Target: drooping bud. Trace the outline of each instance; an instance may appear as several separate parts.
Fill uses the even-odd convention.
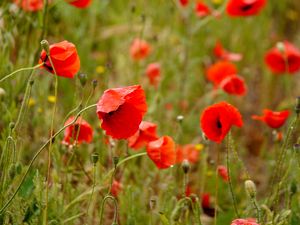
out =
[[[245,187],[246,191],[250,198],[255,198],[256,196],[256,187],[255,183],[251,180],[246,180],[245,183]]]
[[[9,126],[10,130],[13,130],[15,127],[15,123],[14,122],[10,122]]]
[[[49,55],[50,55],[50,53],[49,42],[47,40],[43,40],[39,43],[41,43],[41,46],[44,51],[45,49],[46,54]]]
[[[190,169],[190,165],[189,161],[185,159],[185,161],[184,159],[181,165],[184,173],[187,174],[188,173]]]

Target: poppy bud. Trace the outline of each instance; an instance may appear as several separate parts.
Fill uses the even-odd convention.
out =
[[[190,165],[188,160],[185,159],[185,161],[184,159],[181,165],[184,173],[187,174],[188,173],[190,169]]]
[[[87,79],[87,75],[83,73],[80,73],[78,76],[79,79],[82,87],[84,87],[86,85]]]
[[[176,118],[179,123],[181,123],[183,121],[184,117],[183,115],[178,115],[177,118]]]
[[[6,94],[5,90],[2,88],[0,88],[0,100],[1,102],[4,98]]]
[[[119,161],[119,157],[118,156],[114,156],[113,159],[114,168],[115,166],[116,168]]]
[[[98,162],[99,156],[100,155],[96,152],[94,152],[91,156],[91,160],[94,165]]]
[[[47,40],[43,40],[39,43],[41,43],[41,46],[44,51],[45,49],[46,54],[49,55],[50,55],[50,53],[49,42]]]
[[[9,127],[12,131],[14,129],[15,125],[14,121],[13,123],[12,121],[9,125]]]
[[[299,117],[300,111],[300,97],[299,95],[296,99],[296,103],[295,110],[296,113]]]
[[[95,79],[92,81],[93,89],[95,89],[98,83],[99,82]]]
[[[279,42],[276,44],[276,48],[282,53],[286,52],[285,51],[285,46],[283,42]]]
[[[246,191],[248,194],[250,198],[255,198],[256,196],[256,187],[255,183],[251,180],[246,180],[245,183],[245,187]]]
[[[294,179],[291,184],[290,191],[292,195],[296,194],[297,192],[297,184]]]

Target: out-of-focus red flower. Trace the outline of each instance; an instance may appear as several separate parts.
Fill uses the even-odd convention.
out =
[[[208,193],[203,193],[201,196],[201,202],[202,208],[210,208],[210,194]]]
[[[158,139],[158,138],[156,130],[157,129],[157,125],[153,123],[145,121],[142,121],[139,126],[139,128],[137,132],[132,136],[129,138],[128,139],[128,145],[129,147],[134,149],[137,150],[145,146],[150,142],[155,140]]]
[[[97,114],[99,118],[102,122],[100,127],[105,130],[106,134],[116,139],[126,139],[135,134],[138,129],[143,117],[147,110],[144,90],[142,89],[140,85],[131,86],[119,88],[115,88],[106,90],[99,100],[97,104]]]
[[[280,111],[281,112],[273,111],[272,111],[268,109],[264,109],[263,111],[263,115],[262,116],[254,115],[253,114],[252,119],[257,120],[263,121],[265,123],[270,127],[273,128],[279,128],[284,125],[290,113],[288,110]]]
[[[78,8],[85,8],[89,6],[92,1],[93,0],[72,0],[74,1],[70,0],[72,1],[68,1],[68,3]]]
[[[152,63],[148,65],[146,70],[146,74],[149,79],[151,85],[157,86],[160,78],[161,72],[161,68],[159,63]]]
[[[43,9],[43,0],[14,0],[14,3],[20,7],[25,11],[30,12],[35,12]]]
[[[220,59],[224,60],[233,61],[239,61],[241,60],[243,56],[242,55],[238,53],[234,53],[230,52],[223,47],[221,43],[222,42],[217,41],[215,46],[213,50],[215,56]]]
[[[80,144],[83,142],[89,143],[92,141],[93,137],[93,130],[90,124],[86,121],[80,117],[79,117],[74,124],[70,126],[65,129],[64,138],[62,143],[67,145]],[[76,117],[72,116],[66,121],[64,125],[70,124],[74,119]]]
[[[249,218],[247,219],[236,219],[230,223],[232,224],[230,225],[260,225],[255,221],[257,220],[253,218]]]
[[[226,61],[220,61],[210,66],[206,71],[206,76],[208,80],[212,82],[215,86],[216,87],[218,87],[221,82],[226,78],[230,76],[235,76],[237,73],[237,69],[235,65],[230,62]]]
[[[227,2],[226,10],[228,15],[234,17],[246,16],[250,16],[257,15],[263,8],[266,4],[267,0],[229,0],[228,4]]]
[[[115,180],[114,180],[112,184],[111,190],[111,194],[115,197],[117,197],[122,190],[123,189],[123,185],[119,182]]]
[[[217,170],[219,175],[223,180],[223,181],[228,182],[229,178],[228,173],[228,171],[226,167],[222,165],[218,166]]]
[[[135,61],[141,60],[145,58],[150,54],[151,50],[151,46],[144,40],[143,40],[136,38],[132,43],[130,47],[130,54],[133,60],[137,60]]]
[[[208,139],[209,139],[218,143],[220,143],[225,137],[233,125],[240,127],[243,125],[242,117],[238,109],[226,102],[222,102],[215,104],[208,107],[204,110],[200,118],[201,126],[202,130]]]
[[[196,163],[199,159],[199,155],[200,151],[198,150],[194,144],[189,144],[182,146],[178,146],[176,152],[176,163],[180,164],[181,163],[186,159],[187,160],[191,163]]]
[[[188,5],[189,4],[189,0],[179,0],[180,5],[184,7]]]
[[[195,12],[198,17],[203,17],[208,15],[211,14],[211,11],[209,7],[203,2],[197,2],[195,8]]]
[[[175,144],[172,138],[168,136],[164,136],[154,141],[148,143],[147,148],[147,153],[149,157],[155,164],[159,169],[165,169],[175,164],[176,156],[175,148]]]
[[[283,49],[279,49],[278,47],[275,47],[271,49],[266,53],[265,58],[265,62],[266,64],[272,72],[276,74],[280,73],[284,73],[287,72],[291,74],[298,72],[300,69],[300,51],[293,45],[287,41],[284,41],[282,47],[283,45]]]
[[[76,48],[74,44],[67,41],[64,41],[50,45],[50,56],[57,75],[60,76],[68,78],[72,78],[76,75],[80,68],[80,61]],[[45,50],[42,50],[40,57],[39,63],[44,63],[41,67],[53,74],[55,73],[53,69],[48,56],[47,55]]]
[[[247,88],[243,78],[239,76],[231,76],[226,78],[220,83],[220,87],[227,93],[232,95],[236,95],[243,96],[246,94],[247,90]]]

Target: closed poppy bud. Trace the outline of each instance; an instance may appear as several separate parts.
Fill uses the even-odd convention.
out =
[[[139,128],[137,132],[132,136],[128,138],[128,145],[129,147],[135,149],[133,150],[137,150],[145,146],[150,142],[155,140],[158,139],[157,133],[156,128],[157,130],[157,125],[153,123],[145,121],[142,121],[139,126]]]
[[[235,65],[230,62],[226,61],[218,61],[218,62],[210,66],[206,71],[206,75],[207,79],[213,83],[215,87],[218,87],[222,81],[226,78],[231,76],[235,76],[237,73],[237,69]]]
[[[86,85],[87,79],[87,75],[83,73],[80,73],[78,76],[81,86],[84,87]]]
[[[142,89],[140,85],[136,85],[127,87],[110,89],[106,90],[99,100],[97,104],[97,113],[98,117],[101,121],[101,128],[106,131],[106,134],[116,139],[126,139],[132,136],[138,131],[140,123],[142,122],[143,117],[147,110],[144,90]]]
[[[71,125],[66,128],[65,131],[64,138],[62,143],[68,145],[76,144],[80,144],[83,142],[89,143],[92,141],[93,137],[93,130],[90,124],[86,121],[80,117],[79,117],[74,124]],[[74,121],[75,117],[73,116],[72,116],[66,121],[65,125],[69,124]]]
[[[215,104],[206,108],[201,115],[200,119],[201,125],[202,130],[207,138],[218,143],[220,143],[225,137],[233,125],[234,126],[241,127],[243,124],[242,118],[240,112],[233,106],[226,102],[221,102],[216,104]]]
[[[155,164],[159,169],[165,169],[170,167],[174,165],[176,156],[175,149],[175,144],[172,138],[168,136],[164,136],[156,140],[148,143],[147,148],[147,153],[149,157]]]
[[[91,158],[92,163],[95,164],[97,163],[99,158],[99,154],[97,152],[93,152],[95,153],[92,153]]]
[[[46,40],[42,40],[41,42],[41,46],[42,48],[46,53],[48,56],[50,53],[49,42]]]
[[[251,180],[246,180],[245,183],[245,187],[246,191],[250,198],[255,198],[256,196],[256,187],[255,183]]]
[[[267,124],[269,127],[274,128],[279,128],[284,125],[284,124],[288,118],[290,113],[288,110],[280,111],[281,112],[272,111],[268,109],[264,109],[263,111],[263,115],[262,116],[254,115],[253,114],[252,119],[257,120],[259,120]]]
[[[264,7],[266,4],[267,0],[229,0],[226,7],[226,11],[229,16],[236,17],[241,17],[257,15]]]
[[[80,68],[80,61],[75,45],[67,41],[64,41],[50,45],[49,50],[49,56],[48,56],[45,50],[42,50],[40,57],[39,63],[45,63],[40,67],[45,69],[51,73],[55,74],[55,72],[59,76],[60,76],[68,78],[72,78],[76,75]],[[49,58],[50,55],[53,64],[54,68],[53,68]],[[54,70],[55,67],[55,71]]]
[[[281,74],[286,72],[292,74],[297,73],[300,69],[300,53],[299,49],[287,41],[285,41],[281,44],[282,46],[278,48],[278,45],[268,51],[265,56],[265,62],[268,67],[273,73],[277,74]]]
[[[187,174],[188,173],[190,169],[190,165],[188,160],[184,159],[186,160],[183,160],[182,165],[181,164],[184,173]]]
[[[30,12],[35,12],[43,9],[44,5],[43,7],[43,0],[14,0],[14,3],[20,7],[25,11]]]
[[[93,0],[70,0],[72,1],[68,1],[68,3],[78,8],[85,8],[89,6],[92,1]]]
[[[138,39],[137,37],[132,43],[130,47],[130,54],[133,60],[137,60],[135,61],[141,60],[145,58],[150,54],[151,50],[151,46],[144,40]]]
[[[93,89],[95,89],[97,87],[98,83],[98,82],[95,78],[92,82]]]
[[[160,64],[158,63],[152,63],[148,65],[146,70],[146,74],[149,79],[150,84],[156,86],[157,86],[160,78],[161,71]]]

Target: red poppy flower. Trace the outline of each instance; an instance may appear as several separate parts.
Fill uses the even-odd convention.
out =
[[[80,61],[76,48],[74,44],[67,41],[64,41],[50,45],[50,56],[57,75],[63,77],[72,78],[76,75],[80,68]],[[44,63],[41,67],[45,69],[51,73],[54,74],[54,70],[51,65],[50,61],[47,55],[45,50],[42,50],[40,57],[39,63]]]
[[[117,197],[122,190],[123,189],[123,185],[119,182],[115,180],[114,180],[112,184],[111,190],[111,194],[115,197]]]
[[[231,222],[231,225],[258,225],[260,224],[256,223],[256,219],[250,218],[246,219],[235,219],[235,220]]]
[[[277,48],[279,47],[275,47],[268,51],[265,56],[265,62],[266,64],[270,69],[273,73],[283,73],[287,72],[292,74],[298,72],[300,69],[300,51],[295,46],[290,43],[286,41],[283,44],[284,48],[282,49]]]
[[[229,178],[227,168],[225,166],[221,165],[220,166],[219,165],[217,169],[219,176],[224,180],[222,181],[228,182]]]
[[[290,114],[288,110],[285,110],[280,112],[272,111],[268,109],[264,109],[263,111],[263,115],[261,116],[253,115],[251,119],[263,121],[265,123],[270,127],[273,128],[280,128],[286,121],[289,115]]]
[[[193,144],[189,144],[182,146],[178,146],[176,152],[176,163],[180,163],[179,164],[183,162],[183,160],[187,160],[191,163],[197,163],[197,162],[199,159],[199,155],[200,151],[196,149],[195,145]]]
[[[143,117],[147,110],[147,108],[144,91],[140,85],[136,85],[127,87],[110,89],[106,90],[99,100],[97,104],[97,113],[99,118],[102,122],[101,126],[106,132],[106,134],[116,139],[126,139],[133,135],[138,129]]]
[[[215,104],[208,107],[204,110],[202,114],[200,119],[202,131],[203,131],[207,138],[218,143],[220,143],[225,137],[233,125],[240,127],[244,124],[243,123],[241,115],[239,111],[233,106],[226,102],[222,102]]]
[[[257,15],[263,8],[266,4],[267,0],[229,0],[229,1],[227,4],[226,10],[228,15],[234,17],[244,16],[248,16]]]
[[[143,40],[136,38],[132,43],[130,49],[130,54],[133,60],[137,60],[135,61],[141,60],[145,58],[150,54],[151,50],[151,46],[144,40]]]
[[[14,3],[20,7],[25,11],[31,12],[35,12],[40,10],[43,9],[43,0],[14,0]]]
[[[159,169],[165,169],[175,164],[176,157],[175,148],[175,144],[172,138],[168,136],[164,136],[154,141],[148,143],[147,148],[147,153],[149,157],[155,164]]]
[[[207,69],[206,74],[208,80],[212,82],[215,86],[216,87],[226,78],[230,76],[235,76],[237,73],[237,69],[235,65],[230,62],[226,61],[220,61],[212,65]]]
[[[68,3],[78,8],[85,8],[89,6],[92,1],[93,0],[72,0],[74,1],[69,1]]]
[[[213,51],[214,51],[214,55],[218,58],[223,60],[234,61],[240,61],[242,59],[242,55],[237,53],[232,53],[225,49],[219,41],[217,41]]]
[[[231,76],[226,78],[220,83],[220,87],[227,93],[233,95],[237,95],[242,96],[246,94],[247,90],[247,88],[243,78],[239,76]]]
[[[137,150],[145,146],[150,142],[155,140],[158,139],[157,132],[156,134],[157,125],[153,123],[145,121],[142,121],[139,126],[139,128],[137,132],[132,136],[129,138],[128,139],[128,143],[129,147],[133,148],[133,149]]]
[[[210,194],[208,193],[203,193],[201,196],[201,202],[202,208],[210,208]]]
[[[90,124],[86,121],[80,117],[79,117],[74,124],[70,126],[65,129],[64,138],[62,143],[67,145],[80,144],[83,142],[90,143],[93,139],[93,130]],[[65,123],[65,125],[69,124],[73,121],[75,117],[73,116],[72,115]]]
[[[211,14],[211,10],[210,9],[205,3],[201,2],[197,2],[195,8],[195,12],[198,17],[203,17],[208,15]]]
[[[152,63],[148,65],[146,70],[146,74],[148,77],[151,85],[157,86],[157,85],[159,81],[161,72],[161,68],[159,63]]]
[[[184,7],[188,5],[189,4],[189,0],[179,0],[180,5]]]

